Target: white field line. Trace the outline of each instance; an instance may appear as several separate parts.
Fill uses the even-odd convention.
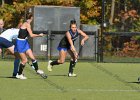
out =
[[[133,90],[129,89],[131,90],[127,89],[64,89],[64,91],[71,92],[69,91],[76,92],[140,92],[140,90]],[[62,91],[59,89],[44,89],[44,90],[57,91]]]

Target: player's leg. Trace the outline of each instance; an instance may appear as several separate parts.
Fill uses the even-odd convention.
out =
[[[14,47],[13,43],[4,38],[1,37],[0,40],[0,44],[1,42],[0,46],[1,44],[0,48],[4,47],[4,48],[8,49],[11,53],[12,54],[14,55]],[[14,78],[17,74],[20,60],[19,61],[19,57],[15,56],[14,67],[13,74]],[[1,48],[0,51],[1,53]]]
[[[63,49],[59,51],[59,59],[55,61],[49,61],[48,64],[48,71],[52,71],[52,67],[55,65],[63,64],[65,61],[65,59],[67,55],[67,50],[63,50]]]
[[[21,62],[19,66],[19,70],[17,76],[16,74],[16,78],[21,79],[28,79],[22,74],[26,63],[27,63],[27,58],[25,53],[19,53],[21,60]]]
[[[14,45],[11,46],[7,48],[10,52],[10,53],[14,55]]]
[[[74,54],[71,50],[68,50],[69,55],[70,53],[71,59],[69,67],[69,71],[68,76],[71,77],[75,77],[77,75],[73,73],[75,65],[76,65],[76,58]]]
[[[38,74],[43,74],[44,72],[38,68],[38,63],[33,54],[32,50],[30,49],[29,48],[26,52],[27,55],[31,58],[33,66],[34,66],[35,70]]]
[[[17,75],[19,67],[20,59],[19,54],[18,53],[14,53],[14,49],[14,45],[8,48],[7,49],[13,54],[14,54],[15,58],[14,63],[13,76],[14,77]]]
[[[27,51],[29,47],[27,40],[23,40],[17,39],[15,43],[15,45],[14,52],[18,52],[19,54],[19,56],[21,60],[21,62],[19,66],[19,70],[17,76],[16,74],[16,78],[21,79],[27,79],[22,73],[24,69],[25,65],[27,62],[28,61],[25,53]],[[25,44],[24,46],[22,45]]]
[[[2,42],[1,42],[5,48],[7,48],[10,52],[10,53],[14,55],[14,47],[13,43],[9,41],[4,38],[1,38]],[[15,56],[14,65],[13,76],[15,77],[17,75],[18,71],[19,64],[20,62],[19,57]]]
[[[14,78],[17,74],[19,69],[20,59],[19,54],[18,53],[14,53],[15,56],[14,63],[13,76]]]
[[[0,45],[0,53],[2,58],[3,58],[3,54],[1,53],[3,53],[2,48]]]
[[[0,48],[0,55],[2,52],[2,48]]]

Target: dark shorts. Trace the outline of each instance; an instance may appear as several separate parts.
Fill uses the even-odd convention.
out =
[[[66,47],[68,48],[60,47],[58,45],[57,49],[58,51],[65,50],[63,51],[67,51],[71,48],[69,47],[70,48]]]
[[[8,48],[13,46],[13,43],[2,37],[0,37],[0,48]]]
[[[27,39],[16,39],[15,45],[14,52],[23,53],[30,49],[29,43],[28,43]]]

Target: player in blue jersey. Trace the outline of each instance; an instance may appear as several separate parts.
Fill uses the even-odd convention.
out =
[[[74,46],[74,42],[78,37],[79,35],[83,36],[83,39],[81,41],[81,45],[84,45],[85,41],[89,38],[82,30],[78,29],[77,30],[77,25],[75,20],[71,20],[70,23],[70,30],[66,32],[65,36],[62,38],[59,44],[57,49],[59,50],[59,59],[55,61],[51,61],[51,59],[48,63],[48,71],[52,71],[53,66],[56,65],[63,64],[65,61],[67,53],[69,53],[71,57],[71,59],[70,63],[68,76],[71,77],[73,77],[77,75],[73,73],[73,69],[76,63],[76,61],[78,54]]]

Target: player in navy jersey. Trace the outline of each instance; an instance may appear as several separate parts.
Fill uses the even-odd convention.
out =
[[[30,48],[27,38],[28,36],[33,37],[39,37],[43,36],[42,32],[41,34],[33,34],[32,32],[30,23],[32,22],[33,18],[32,14],[28,14],[26,17],[27,21],[26,19],[26,22],[23,23],[20,28],[18,38],[16,40],[14,51],[19,53],[21,60],[20,66],[19,67],[19,71],[17,75],[16,74],[16,78],[21,79],[27,79],[22,73],[26,63],[27,63],[27,59],[26,55],[27,55],[31,58],[33,66],[34,66],[35,70],[37,73],[37,74],[41,74],[45,73],[43,71],[38,69],[38,65],[37,61],[34,56],[32,50]]]
[[[77,25],[75,20],[71,20],[70,23],[70,30],[66,32],[65,36],[62,38],[59,44],[57,49],[59,50],[59,59],[55,61],[51,61],[51,59],[48,63],[48,71],[52,71],[53,66],[56,65],[62,64],[66,61],[65,60],[67,53],[69,53],[71,57],[71,59],[70,63],[68,76],[71,77],[73,77],[77,75],[73,73],[73,69],[76,63],[76,60],[78,56],[78,54],[74,46],[74,42],[78,37],[79,35],[83,36],[83,39],[81,41],[81,45],[84,45],[85,41],[89,38],[82,30],[78,29],[77,30]]]

